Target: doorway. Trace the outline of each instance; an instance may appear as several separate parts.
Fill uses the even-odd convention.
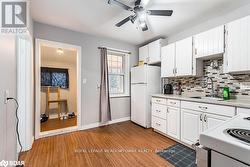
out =
[[[70,132],[75,131],[81,128],[81,73],[81,47],[63,43],[56,42],[37,39],[36,42],[36,131],[35,135],[37,139],[38,138],[50,136]]]

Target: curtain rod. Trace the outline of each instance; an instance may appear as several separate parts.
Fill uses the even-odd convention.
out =
[[[115,49],[111,48],[103,47],[98,47],[98,49],[106,48],[108,51],[111,51],[123,53],[131,54],[131,52],[122,50]]]

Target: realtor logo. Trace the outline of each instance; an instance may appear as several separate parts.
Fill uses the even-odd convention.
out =
[[[0,162],[0,166],[3,167],[7,167],[8,165],[8,161],[3,160]]]
[[[27,20],[26,15],[27,17],[26,6],[26,2],[2,2],[2,28],[22,28],[26,27],[26,22]]]

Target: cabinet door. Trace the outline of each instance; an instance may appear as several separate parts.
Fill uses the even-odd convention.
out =
[[[167,134],[172,137],[178,139],[180,139],[180,108],[170,107],[168,107],[167,112]]]
[[[158,40],[153,42],[148,45],[148,50],[149,50],[148,54],[149,58],[148,62],[149,64],[158,63],[161,61],[161,39]]]
[[[199,139],[199,135],[202,130],[202,113],[200,112],[184,109],[182,109],[181,112],[181,123],[182,121],[181,128],[181,141],[190,145],[194,144]]]
[[[161,70],[161,77],[172,77],[174,76],[175,62],[175,43],[171,44],[170,44],[164,47],[163,46],[161,50],[162,54],[161,59],[162,59]]]
[[[228,68],[228,72],[239,72],[250,71],[250,60],[249,56],[250,50],[249,44],[250,46],[250,16],[243,18],[232,22],[228,24],[227,25],[227,35],[228,33],[227,40],[227,50]]]
[[[222,26],[220,26],[207,31],[194,36],[195,57],[198,58],[202,58],[208,56],[220,54],[224,53],[224,42],[225,44],[224,37],[224,25]]]
[[[145,61],[143,62],[147,63],[149,55],[148,45],[146,45],[144,46],[139,48],[139,61]]]
[[[204,131],[214,127],[224,122],[229,119],[230,119],[230,117],[220,116],[219,116],[212,114],[204,114],[203,123],[204,121],[203,129]]]
[[[192,37],[176,42],[176,76],[187,76],[192,75],[193,71],[192,69],[193,67],[193,48]]]

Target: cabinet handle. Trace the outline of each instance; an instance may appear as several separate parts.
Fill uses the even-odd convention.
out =
[[[177,103],[175,102],[171,102],[169,103],[175,105]]]
[[[202,114],[200,114],[200,121],[204,120],[203,119],[202,116],[204,115]]]
[[[207,107],[200,106],[198,107],[202,110],[207,110],[209,108]]]
[[[156,123],[157,126],[160,126],[162,124]]]
[[[175,74],[175,69],[173,69],[173,74]]]
[[[207,122],[207,115],[205,115],[204,118],[204,122]]]
[[[178,73],[178,69],[176,67],[176,75]]]
[[[161,111],[160,110],[156,110],[156,112],[160,113]]]
[[[197,55],[197,48],[195,48],[195,55]]]

